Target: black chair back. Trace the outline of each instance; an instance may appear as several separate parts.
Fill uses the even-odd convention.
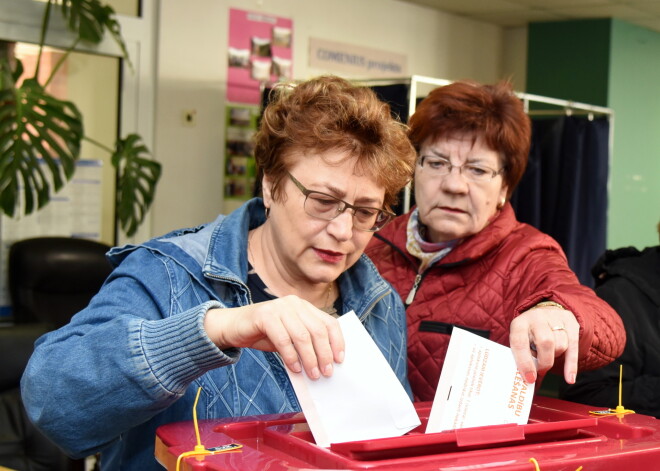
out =
[[[43,322],[56,329],[67,323],[74,314],[84,308],[98,291],[113,268],[104,256],[110,247],[105,244],[91,240],[62,237],[41,237],[17,241],[10,246],[8,261],[8,282],[14,320],[15,323]]]

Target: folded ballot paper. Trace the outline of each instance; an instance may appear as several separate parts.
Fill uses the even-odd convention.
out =
[[[324,377],[314,380],[307,377],[305,373],[293,373],[287,369],[290,378],[306,419],[317,445],[327,447],[334,443],[400,436],[421,424],[420,420],[410,399],[388,363],[353,311],[338,318],[345,341],[345,360],[340,364],[335,364],[332,376],[328,378]]]
[[[503,424],[527,424],[534,392],[534,384],[525,383],[517,369],[511,349],[461,329],[454,327],[427,426],[426,433],[462,428]]]

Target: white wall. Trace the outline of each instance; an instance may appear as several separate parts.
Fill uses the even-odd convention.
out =
[[[112,57],[82,53],[72,53],[68,60],[67,76],[69,99],[75,103],[84,117],[85,135],[113,150],[117,136],[119,79],[119,60]],[[81,159],[102,160],[101,195],[102,200],[101,229],[100,240],[111,245],[115,239],[115,170],[111,163],[111,154],[84,140],[81,146]],[[103,93],[97,92],[103,89]]]
[[[228,23],[229,9],[234,8],[261,12],[293,19],[294,78],[299,79],[334,71],[313,69],[308,66],[308,42],[311,37],[348,43],[407,55],[409,73],[453,80],[467,78],[491,83],[511,74],[503,74],[504,30],[496,26],[474,21],[394,0],[160,0],[156,126],[154,155],[163,165],[163,174],[151,213],[153,236],[176,228],[196,225],[211,220],[223,210],[223,123],[227,68]],[[184,126],[182,119],[183,110],[197,110],[197,124],[193,127]]]
[[[503,78],[511,79],[515,91],[526,92],[527,64],[527,56],[528,50],[527,46],[528,34],[528,26],[509,28],[504,30],[504,47],[503,60]]]

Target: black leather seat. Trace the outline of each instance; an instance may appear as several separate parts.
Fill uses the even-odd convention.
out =
[[[66,324],[74,314],[86,306],[112,270],[104,254],[111,248],[104,244],[89,240],[61,237],[42,237],[18,241],[11,245],[8,258],[9,288],[15,325],[0,328],[0,354],[3,364],[0,370],[0,465],[20,471],[76,471],[85,469],[83,461],[69,459],[28,421],[20,396],[20,379],[33,349],[34,341],[42,334]]]
[[[87,305],[111,271],[111,266],[104,256],[110,247],[105,244],[91,240],[62,237],[42,237],[18,241],[11,245],[8,259],[9,287],[14,319],[16,323],[43,322],[57,329],[67,323],[73,315]]]

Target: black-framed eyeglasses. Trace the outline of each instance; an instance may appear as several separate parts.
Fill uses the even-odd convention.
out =
[[[380,230],[395,214],[385,209],[360,206],[353,205],[331,195],[321,192],[309,190],[305,187],[288,172],[289,179],[298,187],[305,197],[304,208],[306,214],[315,218],[326,220],[332,220],[349,209],[353,211],[353,226],[357,229],[370,232],[374,232]]]
[[[489,167],[478,164],[473,164],[469,163],[461,165],[453,165],[448,159],[436,156],[422,155],[419,160],[420,167],[431,176],[444,176],[450,174],[453,168],[457,168],[459,173],[468,180],[479,183],[482,183],[490,181],[503,172],[504,169],[496,170]]]

